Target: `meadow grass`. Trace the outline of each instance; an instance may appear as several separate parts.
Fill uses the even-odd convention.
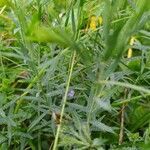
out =
[[[35,150],[94,150],[139,150],[137,149],[149,150],[150,146],[150,88],[150,7],[147,0],[139,0],[135,1],[123,0],[51,0],[0,0],[0,131],[0,150],[26,150],[30,149]]]

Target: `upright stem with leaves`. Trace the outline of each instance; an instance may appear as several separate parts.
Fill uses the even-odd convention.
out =
[[[71,78],[72,74],[75,61],[76,53],[76,51],[74,51],[73,54],[71,61],[71,63],[69,71],[68,80],[67,80],[65,93],[62,103],[62,107],[60,117],[60,125],[59,123],[57,129],[54,143],[53,150],[56,150],[57,149],[57,145],[59,137],[59,136],[61,129],[62,122],[64,113],[67,100],[67,97],[69,89]]]

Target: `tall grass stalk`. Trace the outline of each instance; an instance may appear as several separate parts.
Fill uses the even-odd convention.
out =
[[[67,97],[69,89],[71,78],[72,74],[75,61],[76,53],[76,51],[74,51],[73,54],[71,61],[71,65],[70,66],[68,78],[66,84],[66,88],[64,97],[62,103],[62,107],[60,115],[60,124],[58,124],[56,134],[54,143],[53,150],[56,150],[57,149],[57,145],[59,137],[59,136],[61,129],[62,122],[64,113],[67,100]]]

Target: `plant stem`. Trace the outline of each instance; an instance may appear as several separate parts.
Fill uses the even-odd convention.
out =
[[[123,141],[124,129],[124,119],[125,121],[124,117],[125,111],[125,106],[127,105],[123,104],[121,110],[121,119],[120,123],[121,121],[120,127],[119,140],[119,145],[121,145]]]
[[[54,143],[53,150],[56,150],[57,149],[57,145],[60,132],[62,120],[63,118],[65,107],[67,100],[67,96],[69,89],[71,78],[73,70],[75,59],[76,55],[76,51],[74,51],[73,54],[73,56],[71,60],[71,64],[69,72],[68,81],[67,79],[65,94],[63,99],[61,112],[60,117],[60,123],[57,128],[55,139]]]
[[[150,96],[150,94],[142,94],[144,95],[140,95],[132,98],[122,99],[116,102],[112,103],[112,106],[116,106],[120,105],[131,102],[137,100],[141,99],[139,98]]]
[[[125,109],[126,105],[125,102],[122,106],[121,111],[121,123],[120,128],[119,141],[119,145],[121,145],[123,141],[124,132],[124,128],[125,114]],[[132,57],[132,53],[133,53],[131,48],[129,48],[128,51],[127,58],[131,58]],[[135,38],[133,36],[130,41],[130,42],[131,47],[134,43]],[[124,94],[125,92],[124,96],[125,94],[125,99],[127,96],[128,90],[126,87]]]

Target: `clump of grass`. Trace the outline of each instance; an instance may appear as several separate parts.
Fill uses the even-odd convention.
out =
[[[149,29],[150,31],[149,14],[150,9],[146,0],[128,1],[127,0],[105,1],[93,0],[95,1],[67,0],[63,1],[55,0],[51,1],[43,0],[29,0],[23,1],[15,0],[13,1],[7,0],[5,1],[0,1],[0,83],[0,150],[11,149],[17,150],[30,149],[54,150],[59,149],[99,150],[108,149],[145,149],[149,148],[150,142],[149,122],[150,122],[149,100],[150,92],[149,88],[150,76]]]

